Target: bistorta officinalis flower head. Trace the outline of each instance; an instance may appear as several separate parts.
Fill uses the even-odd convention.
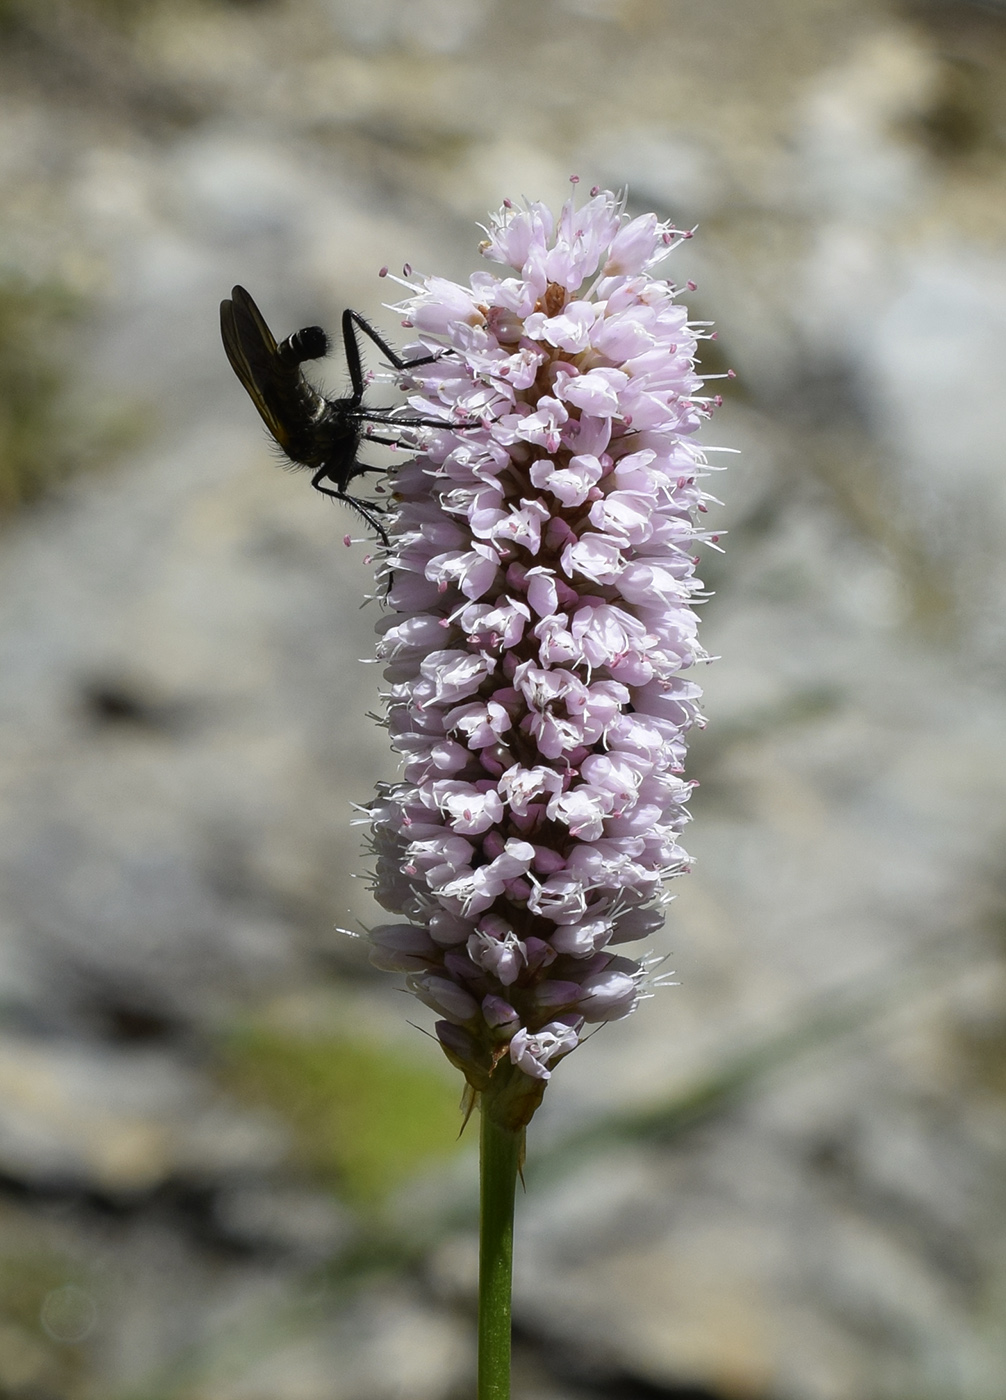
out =
[[[692,786],[683,775],[686,735],[699,715],[696,546],[718,539],[703,529],[705,457],[694,436],[716,401],[702,395],[694,355],[705,326],[690,322],[675,285],[657,275],[658,266],[688,234],[649,215],[629,219],[622,198],[596,189],[579,208],[572,197],[556,217],[540,203],[500,209],[480,250],[498,269],[479,271],[465,287],[436,276],[412,277],[400,310],[418,337],[410,357],[436,357],[398,376],[419,416],[445,420],[394,475],[385,562],[387,612],[380,626],[391,742],[405,763],[401,781],[383,786],[369,808],[376,859],[375,892],[380,904],[401,920],[371,930],[374,962],[406,973],[412,992],[438,1014],[435,1035],[476,1093],[506,1081],[514,1127],[528,1121],[554,1068],[592,1024],[623,1018],[637,1006],[648,964],[621,951],[661,925],[666,881],[689,867],[680,839]]]

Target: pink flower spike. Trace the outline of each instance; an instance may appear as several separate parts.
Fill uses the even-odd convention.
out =
[[[578,208],[574,189],[556,217],[542,204],[505,204],[489,222],[482,251],[498,268],[476,272],[467,286],[418,274],[398,310],[435,358],[400,374],[416,415],[443,421],[393,473],[385,514],[388,615],[380,625],[390,739],[406,765],[401,781],[380,785],[371,807],[377,901],[398,921],[373,930],[374,962],[407,975],[408,985],[439,1017],[435,1035],[476,1092],[504,1084],[515,1121],[527,1122],[558,1062],[578,1045],[584,1026],[630,1015],[644,991],[648,963],[614,953],[661,925],[665,882],[690,866],[679,842],[692,785],[681,776],[688,730],[702,721],[693,669],[707,658],[698,641],[696,547],[719,539],[695,523],[714,502],[700,488],[704,458],[693,437],[716,404],[702,393],[694,355],[705,326],[691,324],[673,285],[652,271],[689,234],[647,214],[629,219],[622,198],[594,187]]]

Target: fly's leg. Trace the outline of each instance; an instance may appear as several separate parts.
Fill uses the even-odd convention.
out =
[[[358,327],[381,351],[396,370],[401,371],[435,362],[441,355],[436,353],[411,361],[404,361],[381,335],[363,316],[351,309],[345,309],[342,318],[342,331],[354,394],[353,398],[356,405],[361,403],[365,387],[359,345],[356,332]]]
[[[382,352],[396,370],[401,371],[436,362],[444,352],[439,352],[411,361],[405,361],[361,314],[347,308],[342,315],[342,332],[346,357],[353,392],[348,400],[341,401],[356,417],[368,421],[412,427],[451,427],[450,422],[429,418],[393,418],[394,410],[376,408],[368,411],[363,405],[366,383],[357,331],[362,331]]]
[[[375,410],[371,411],[361,408],[352,410],[354,418],[367,422],[371,422],[388,427],[428,427],[453,430],[481,426],[481,422],[475,419],[470,422],[454,423],[448,420],[418,417],[392,417],[390,411]],[[369,436],[370,441],[381,441],[381,439]]]
[[[333,489],[320,484],[327,476],[327,469],[323,467],[316,472],[311,481],[311,485],[320,493],[346,504],[356,511],[378,535],[385,546],[389,545],[389,538],[386,531],[376,515],[378,508],[349,495],[343,489]],[[354,476],[369,471],[379,471],[383,469],[371,467],[359,467],[353,474]]]
[[[401,439],[384,437],[368,433],[363,433],[364,442],[393,446],[403,446]],[[410,428],[421,426],[434,426],[433,420],[415,419],[402,422],[401,426]],[[389,427],[385,420],[370,420],[368,417],[366,421],[377,421]],[[357,415],[364,418],[366,415]],[[442,423],[436,426],[444,426]]]
[[[376,533],[385,547],[389,546],[390,541],[387,532],[375,514],[376,507],[372,507],[356,498],[344,493],[335,493],[337,498],[357,512]]]

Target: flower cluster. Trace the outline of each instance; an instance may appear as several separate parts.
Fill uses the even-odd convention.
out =
[[[481,251],[511,272],[474,274],[467,288],[434,276],[413,280],[401,309],[422,340],[407,353],[435,358],[401,376],[417,414],[445,419],[393,478],[394,503],[388,517],[387,604],[378,655],[387,663],[388,719],[393,746],[405,758],[404,781],[381,788],[370,809],[377,860],[375,889],[382,906],[408,920],[372,930],[374,962],[408,972],[411,991],[442,1016],[435,1029],[444,1050],[478,1091],[507,1065],[540,1088],[589,1023],[623,1018],[638,1002],[647,964],[612,951],[660,926],[665,880],[688,867],[679,839],[691,786],[682,776],[686,730],[700,718],[691,667],[704,656],[696,639],[696,543],[716,539],[695,525],[709,498],[698,485],[705,459],[692,436],[710,410],[693,363],[698,335],[672,285],[650,272],[686,234],[649,215],[629,220],[612,194],[595,191],[581,209],[570,198],[557,220],[541,205],[502,208]]]

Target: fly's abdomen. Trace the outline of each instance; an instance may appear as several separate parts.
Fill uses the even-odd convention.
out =
[[[324,330],[317,325],[299,330],[281,342],[277,348],[277,355],[284,364],[295,366],[307,361],[323,358],[330,352],[330,341]]]

